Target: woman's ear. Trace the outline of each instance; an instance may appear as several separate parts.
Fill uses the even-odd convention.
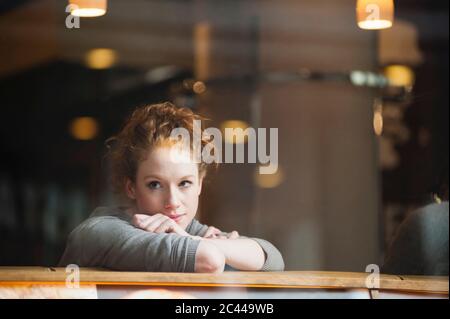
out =
[[[127,197],[131,199],[131,200],[135,200],[136,199],[135,192],[135,187],[133,182],[128,178],[126,180],[125,186],[125,190]]]

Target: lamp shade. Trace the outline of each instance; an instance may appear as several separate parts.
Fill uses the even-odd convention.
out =
[[[392,27],[394,18],[394,0],[358,0],[356,8],[357,21],[358,25],[361,29],[371,30],[375,30],[384,29]]]
[[[69,0],[69,4],[71,5],[71,15],[75,16],[84,17],[94,17],[101,16],[105,14],[107,9],[107,0]]]

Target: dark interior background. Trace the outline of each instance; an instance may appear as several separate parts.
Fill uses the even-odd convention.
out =
[[[24,28],[37,27],[41,19],[55,19],[57,27],[63,28],[64,5],[41,1],[44,8],[53,8],[50,17],[42,13],[34,0],[2,1],[0,5],[0,256],[0,265],[55,265],[62,253],[68,233],[96,207],[111,201],[105,165],[102,159],[105,153],[104,141],[119,129],[126,115],[136,106],[168,100],[174,101],[197,110],[204,110],[205,101],[183,85],[183,81],[195,78],[193,48],[188,48],[185,60],[181,61],[174,57],[177,72],[155,84],[142,80],[148,70],[162,65],[145,51],[122,51],[123,56],[129,55],[131,62],[138,53],[142,59],[150,58],[149,67],[125,62],[105,70],[93,70],[84,65],[81,59],[67,58],[71,54],[59,54],[66,49],[56,42],[54,53],[39,55],[37,48],[48,44],[34,41],[31,37],[25,41],[9,31],[15,28],[4,28],[15,23],[18,28],[23,21],[21,12],[29,13],[35,10],[43,15],[32,16]],[[402,120],[409,132],[407,142],[394,146],[401,163],[393,169],[379,168],[380,186],[377,233],[381,234],[377,254],[380,260],[394,229],[412,209],[432,201],[434,193],[443,199],[448,198],[448,106],[449,69],[448,60],[448,1],[410,0],[397,0],[395,17],[412,23],[418,32],[418,44],[423,56],[423,63],[414,67],[416,82]],[[133,4],[115,11],[117,0],[109,3],[109,13],[115,19],[82,21],[82,29],[106,20],[104,28],[113,26],[119,28],[131,38],[142,25],[133,22]],[[89,115],[99,122],[99,133],[94,139],[87,141],[76,140],[69,133],[68,126],[72,118]],[[210,15],[232,14],[234,2],[224,1],[215,8],[208,8]],[[264,69],[257,66],[245,74],[250,76],[250,87],[257,84]],[[205,200],[204,207],[216,207],[222,205],[222,197],[211,193]],[[173,6],[202,7],[202,1],[171,0]],[[164,39],[165,27],[159,22],[152,22],[153,12],[147,20]],[[224,183],[223,187],[234,187],[219,172],[216,178]],[[205,215],[206,220],[213,222],[222,220],[211,212]],[[324,263],[319,269],[335,268],[333,263]],[[174,30],[167,27],[169,34],[192,31]],[[270,239],[277,242],[276,234],[268,232]],[[246,1],[251,4],[249,11],[258,6],[256,2]],[[196,21],[194,12],[185,12]],[[244,22],[247,17],[233,18]],[[161,3],[149,0],[140,3]],[[120,48],[121,36],[116,40]],[[165,46],[160,43],[155,51]],[[252,229],[243,224],[241,229]],[[293,249],[288,244],[284,250]]]

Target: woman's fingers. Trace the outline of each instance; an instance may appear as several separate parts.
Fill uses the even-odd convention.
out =
[[[204,238],[208,238],[212,236],[214,233],[214,227],[211,226],[207,228],[207,230],[203,236]]]
[[[149,215],[139,214],[133,215],[132,224],[139,228],[149,232],[160,233],[176,233],[183,236],[188,236],[189,234],[174,221],[165,215],[161,214]]]
[[[218,229],[212,226],[209,226],[203,238],[220,239],[235,239],[239,238],[239,234],[237,231],[233,231],[229,233],[223,233]]]
[[[154,215],[155,216],[141,215],[136,215],[138,214],[134,215],[134,221],[136,226],[140,228],[145,230],[148,225],[155,220],[158,216]]]
[[[168,220],[163,221],[159,226],[154,229],[154,232],[157,233],[166,233],[173,232],[174,227],[174,223],[172,220],[168,219]]]
[[[209,226],[206,232],[203,237],[206,238],[214,238],[221,233],[221,231],[215,227],[211,226]]]
[[[157,228],[164,222],[168,219],[168,217],[161,214],[156,214],[152,216],[141,214],[135,214],[133,218],[132,223],[136,226],[142,229],[150,232],[154,232],[156,228]]]
[[[150,232],[155,232],[155,231],[157,228],[168,220],[168,217],[164,215],[160,214],[157,214],[153,220],[146,225],[144,229]]]
[[[139,214],[134,214],[131,220],[132,225],[134,225],[136,227],[141,228],[142,222],[143,224],[144,219],[143,215]]]
[[[173,232],[178,233],[182,235],[188,235],[185,231],[178,226],[175,222],[168,217],[162,214],[156,214],[151,216],[142,214],[134,214],[132,222],[135,226],[147,231],[157,233],[168,233]],[[237,231],[233,231],[227,234],[223,234],[221,230],[213,226],[209,226],[203,238],[220,239],[239,239],[239,234]]]
[[[229,233],[227,237],[229,238],[227,239],[235,239],[239,238],[239,233],[236,231],[231,231],[233,232]]]
[[[132,219],[132,223],[137,225],[141,225],[146,224],[151,221],[158,217],[160,214],[151,215],[141,214],[134,214]]]

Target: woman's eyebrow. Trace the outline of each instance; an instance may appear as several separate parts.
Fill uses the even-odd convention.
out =
[[[180,178],[180,179],[195,178],[195,176],[193,175],[187,175]]]
[[[153,175],[148,175],[144,176],[144,179],[151,178],[155,178],[161,180],[163,180],[163,178],[155,174],[151,174]],[[190,178],[195,178],[195,176],[193,175],[185,175],[187,176],[182,176],[184,177],[179,178],[180,180]]]
[[[162,179],[160,176],[156,175],[147,175],[143,177],[145,178],[143,179],[151,178]]]

